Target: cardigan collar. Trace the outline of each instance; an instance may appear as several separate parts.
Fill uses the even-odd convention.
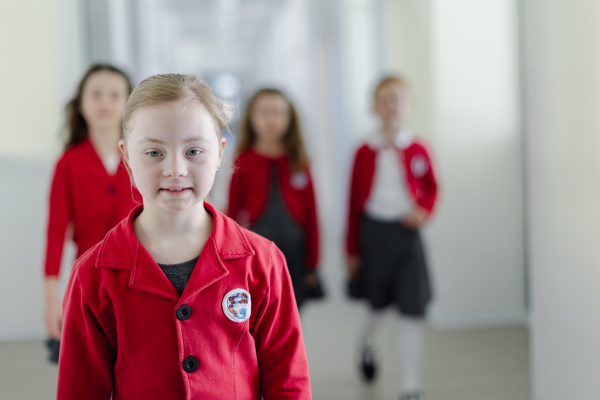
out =
[[[398,131],[394,138],[394,145],[400,150],[404,150],[412,144],[413,140],[413,131],[408,128],[403,128]],[[382,149],[387,143],[381,133],[378,133],[368,138],[367,142],[370,148],[375,151]]]
[[[133,231],[133,220],[144,210],[141,205],[133,209],[128,217],[108,233],[101,245],[96,264],[97,268],[131,270],[130,287],[162,296],[177,302],[195,294],[227,275],[229,272],[223,261],[244,258],[255,254],[246,236],[240,227],[232,220],[217,210],[210,204],[205,202],[204,207],[213,217],[213,230],[202,251],[188,283],[181,297],[157,264],[146,250],[139,242]]]

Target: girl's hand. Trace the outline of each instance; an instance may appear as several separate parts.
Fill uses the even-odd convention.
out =
[[[401,224],[406,227],[412,229],[417,229],[421,227],[425,223],[427,216],[427,212],[421,208],[417,208],[407,215],[401,220]]]
[[[312,287],[317,285],[318,284],[318,280],[315,272],[313,271],[311,271],[306,274],[304,278],[304,284],[309,287]]]
[[[358,275],[360,267],[360,258],[356,255],[350,255],[352,256],[347,256],[347,269],[349,277],[352,279],[356,278]]]
[[[47,278],[45,284],[45,303],[44,322],[47,334],[53,339],[60,340],[61,336],[62,318],[62,308],[57,294],[58,286],[58,282],[56,278]]]

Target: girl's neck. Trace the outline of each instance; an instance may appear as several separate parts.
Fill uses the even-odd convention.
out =
[[[381,132],[384,137],[388,139],[394,139],[397,134],[400,130],[404,128],[404,124],[401,120],[397,119],[398,120],[386,121],[384,122],[382,127]]]
[[[154,242],[171,241],[186,237],[199,235],[212,232],[212,225],[213,221],[211,216],[204,208],[203,201],[187,210],[176,212],[172,212],[166,211],[148,202],[144,202],[144,210],[134,222],[134,231],[139,240],[143,243],[147,241]]]
[[[264,156],[269,157],[278,157],[285,156],[286,152],[284,144],[280,141],[272,141],[274,142],[257,140],[253,146],[253,149],[258,153]]]
[[[121,129],[118,127],[114,129],[104,129],[96,127],[89,127],[89,137],[95,149],[99,154],[101,158],[112,155],[116,153],[118,154],[118,143],[121,137]]]

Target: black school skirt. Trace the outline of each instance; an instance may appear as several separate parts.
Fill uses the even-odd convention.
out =
[[[402,226],[399,222],[381,222],[365,216],[361,221],[360,232],[360,256],[363,268],[362,273],[366,283],[366,296],[373,309],[383,309],[390,305],[395,304],[402,314],[413,316],[423,316],[427,305],[431,297],[431,292],[423,247],[419,231]]]

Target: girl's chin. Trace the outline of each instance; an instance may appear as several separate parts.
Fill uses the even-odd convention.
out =
[[[203,199],[193,199],[195,200],[179,201],[158,201],[154,203],[161,209],[165,211],[174,213],[175,212],[181,212],[186,211],[199,206],[203,207]]]

